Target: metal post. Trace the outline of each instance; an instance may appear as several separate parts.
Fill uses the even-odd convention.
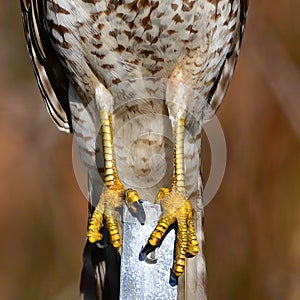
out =
[[[142,225],[130,214],[125,204],[123,207],[123,242],[121,258],[121,276],[120,299],[123,300],[127,299],[146,300],[162,299],[177,300],[177,287],[171,287],[169,283],[170,268],[172,268],[174,243],[175,235],[173,231],[169,233],[163,242],[160,248],[157,248],[155,252],[149,255],[145,261],[139,261],[139,252],[146,243],[152,231],[155,227],[160,216],[161,210],[159,205],[144,201],[143,204],[146,214],[146,224]]]

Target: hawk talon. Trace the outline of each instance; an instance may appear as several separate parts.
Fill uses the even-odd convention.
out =
[[[169,284],[173,287],[177,286],[178,284],[178,276],[176,276],[176,275],[173,271],[173,269],[170,269]]]
[[[145,224],[146,217],[145,212],[142,205],[143,201],[140,198],[138,194],[135,190],[128,188],[125,192],[125,202],[127,206],[129,211],[132,215],[134,217],[143,225]]]
[[[147,252],[142,252],[143,248],[143,246],[142,246],[139,256],[139,260],[141,261],[145,261],[145,263],[150,264],[156,264],[158,260],[159,259],[155,256],[155,252],[156,248],[155,249],[151,249],[150,251],[146,253]],[[150,254],[150,257],[148,257],[148,254]],[[150,246],[152,247],[151,244]]]
[[[117,209],[122,206],[122,199],[124,198],[126,204],[131,214],[138,219],[142,225],[145,221],[145,212],[137,192],[133,189],[129,189],[124,192],[123,186],[117,185],[106,189],[101,196],[99,202],[96,207],[89,224],[87,236],[90,243],[94,243],[103,239],[103,235],[99,232],[104,225],[104,220],[106,221],[106,225],[108,229],[110,236],[110,240],[113,247],[119,250],[122,244],[122,242],[119,230],[117,219]]]
[[[148,242],[141,250],[139,254],[139,260],[141,261],[145,261],[148,254],[154,251],[157,247],[158,246],[153,246]]]
[[[160,203],[162,210],[161,217],[151,235],[145,247],[141,251],[139,255],[139,260],[144,261],[147,255],[153,251],[159,246],[171,227],[175,224],[177,225],[175,245],[173,267],[171,270],[169,283],[172,287],[178,284],[178,277],[183,273],[185,266],[185,260],[196,255],[199,251],[199,246],[193,222],[193,218],[192,207],[188,199],[187,199],[179,192],[174,187],[171,191],[163,187],[159,192],[157,196],[156,202]]]

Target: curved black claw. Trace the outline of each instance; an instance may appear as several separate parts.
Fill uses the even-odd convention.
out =
[[[196,255],[194,255],[188,252],[186,254],[186,258],[192,258]]]
[[[154,251],[157,247],[158,246],[153,246],[148,242],[144,248],[140,251],[139,256],[139,260],[141,261],[145,261],[146,258],[148,254]]]
[[[129,211],[133,217],[137,218],[139,222],[143,225],[145,224],[146,216],[144,209],[142,204],[143,202],[139,197],[136,191],[132,189],[127,189],[125,195],[125,201]]]
[[[142,203],[144,203],[140,200],[135,203],[133,203],[134,208],[133,212],[131,211],[130,211],[133,216],[137,218],[137,220],[142,224],[140,225],[144,225],[146,220],[146,216]]]
[[[169,284],[173,287],[178,285],[178,278],[175,274],[171,268],[170,271]]]

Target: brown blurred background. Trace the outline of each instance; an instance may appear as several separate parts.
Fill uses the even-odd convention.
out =
[[[300,44],[300,0],[278,0],[252,1],[250,5],[246,34],[236,72],[225,101],[218,113],[226,136],[228,151],[227,169],[221,188],[213,201],[206,207],[205,230],[206,240],[205,249],[208,273],[208,295],[211,300],[227,299],[300,300]],[[48,116],[35,82],[23,35],[18,1],[0,0],[0,150],[0,237],[0,299],[15,300],[24,299],[77,299],[82,252],[84,244],[87,211],[86,202],[78,187],[73,173],[71,152],[72,136],[58,132]]]

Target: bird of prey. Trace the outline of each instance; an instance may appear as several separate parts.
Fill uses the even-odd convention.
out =
[[[212,116],[220,105],[232,76],[240,48],[248,6],[248,0],[20,0],[26,38],[38,85],[52,119],[60,130],[74,134],[88,175],[89,199],[89,214],[88,229],[81,283],[81,292],[84,299],[119,299],[120,258],[119,251],[122,246],[120,218],[120,209],[125,203],[129,210],[142,224],[146,220],[141,198],[161,204],[162,214],[147,243],[138,255],[141,260],[162,243],[165,236],[173,227],[176,231],[173,266],[170,275],[170,285],[176,285],[179,277],[183,274],[187,261],[194,256],[190,274],[186,274],[186,289],[193,289],[194,299],[205,299],[205,267],[202,250],[203,234],[202,229],[203,205],[201,196],[202,186],[200,171],[200,145],[202,124]]]

